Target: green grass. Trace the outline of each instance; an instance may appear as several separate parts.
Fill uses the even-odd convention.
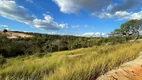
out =
[[[121,44],[105,46],[95,46],[91,48],[81,49],[74,50],[70,51],[57,52],[50,54],[48,54],[42,57],[31,56],[19,57],[8,59],[7,58],[7,63],[6,63],[0,67],[0,80],[93,80],[97,78],[99,76],[115,68],[117,68],[122,64],[125,62],[135,59],[139,53],[142,49],[142,43],[138,42],[137,43],[133,43]]]

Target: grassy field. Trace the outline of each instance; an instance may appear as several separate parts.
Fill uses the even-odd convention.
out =
[[[136,43],[130,43],[113,45],[95,46],[91,48],[89,48],[83,49],[85,48],[69,51],[57,52],[50,54],[45,55],[41,57],[38,57],[34,55],[32,56],[25,56],[7,59],[7,63],[6,63],[0,67],[0,80],[94,80],[99,76],[113,69],[117,68],[122,64],[125,62],[132,60],[136,58],[140,51],[142,51],[142,43],[138,42]]]

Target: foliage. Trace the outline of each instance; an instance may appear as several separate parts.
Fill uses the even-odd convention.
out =
[[[120,27],[122,33],[127,35],[136,34],[134,33],[138,32],[139,28],[140,30],[141,24],[142,26],[141,20],[131,20],[121,25],[121,29]]]
[[[130,37],[128,38],[132,39],[134,38],[135,40],[138,39],[139,35],[139,31],[141,30],[142,26],[142,20],[131,20],[122,24],[121,25],[120,29],[115,29],[114,32],[112,32],[111,36],[116,37],[127,37],[125,38]]]
[[[7,37],[3,35],[1,36],[0,37],[0,45],[3,45],[1,46],[0,47],[0,54],[4,56],[5,57],[12,57],[24,55],[38,54],[49,53],[58,51],[71,50],[81,48],[85,48],[90,47],[94,45],[100,45],[106,42],[107,40],[108,42],[107,38],[94,38],[82,37],[68,36],[52,35],[43,34],[33,33],[26,33],[32,35],[35,37],[29,38],[23,38],[11,39],[5,38]]]
[[[1,54],[0,57],[0,68],[2,64],[3,65],[6,61],[6,60]]]
[[[4,34],[5,33],[9,31],[6,29],[3,30]]]
[[[137,56],[142,49],[142,43],[127,43],[123,44],[107,45],[98,46],[95,46],[91,48],[85,48],[74,50],[69,51],[57,52],[51,54],[47,54],[41,57],[31,56],[24,56],[13,58],[7,59],[7,63],[4,64],[0,69],[0,80],[25,80],[94,80],[99,76],[105,73],[106,72],[118,67],[125,62],[132,60],[137,57]]]

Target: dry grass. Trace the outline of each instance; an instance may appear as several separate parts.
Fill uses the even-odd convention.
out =
[[[142,50],[142,43],[138,42],[140,43],[133,43],[121,44],[106,46],[95,46],[91,48],[84,49],[80,49],[69,51],[57,52],[52,54],[48,54],[41,58],[33,56],[27,57],[20,57],[9,59],[8,59],[6,64],[3,65],[0,69],[0,80],[22,80],[20,79],[26,80],[30,79],[31,80],[93,80],[95,79],[106,72],[118,67],[125,62],[135,59],[140,51]]]

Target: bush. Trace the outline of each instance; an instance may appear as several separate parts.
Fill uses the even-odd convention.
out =
[[[0,65],[4,65],[2,64],[6,63],[6,59],[1,55],[0,56]]]

